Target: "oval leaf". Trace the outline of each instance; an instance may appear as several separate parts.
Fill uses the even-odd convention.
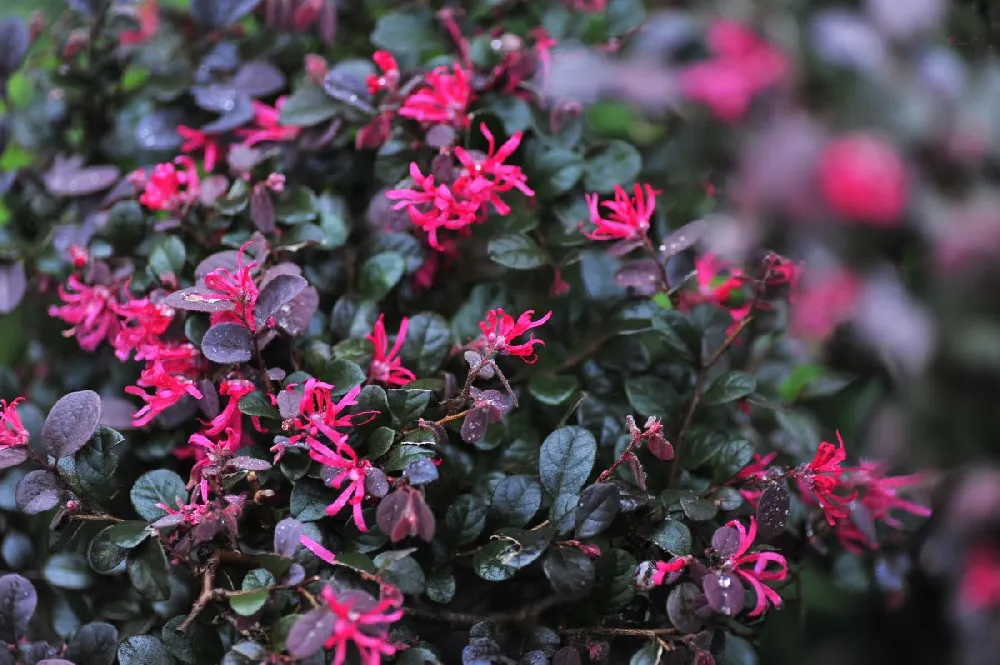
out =
[[[221,364],[229,364],[247,362],[251,359],[252,338],[250,331],[245,327],[236,323],[221,323],[214,326],[207,331],[202,341],[202,351],[205,357],[211,361]]]
[[[292,300],[308,286],[308,282],[301,276],[290,274],[281,274],[270,281],[260,292],[254,311],[255,324],[260,328],[264,326],[268,318],[278,313],[280,309]]]
[[[54,404],[45,421],[41,435],[47,451],[54,457],[58,458],[71,456],[84,446],[94,433],[100,421],[101,413],[101,399],[96,392],[86,390],[71,393],[61,398]]]

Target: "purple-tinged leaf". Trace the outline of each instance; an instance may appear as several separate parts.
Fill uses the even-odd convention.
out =
[[[388,494],[379,505],[376,514],[376,521],[382,531],[387,534],[392,542],[397,542],[408,536],[418,536],[428,542],[432,541],[435,530],[435,520],[433,514],[427,506],[420,492],[404,488]]]
[[[785,529],[790,513],[790,496],[786,487],[780,483],[774,483],[767,486],[761,494],[756,511],[757,530],[757,537],[759,541],[770,541],[782,533]]]
[[[51,167],[44,175],[43,179],[49,192],[56,196],[80,196],[92,194],[106,189],[116,183],[120,176],[120,170],[113,166],[101,166],[83,167],[83,157],[77,156],[67,158],[61,155],[55,158]]]
[[[53,472],[46,470],[37,470],[30,472],[23,477],[18,485],[15,496],[16,504],[21,510],[30,515],[46,511],[59,504],[65,491],[61,482]]]
[[[716,571],[706,575],[702,582],[702,587],[709,604],[713,610],[725,616],[734,616],[742,610],[745,599],[745,591],[740,580],[735,574]]]
[[[303,615],[296,621],[289,632],[286,644],[290,655],[294,658],[306,658],[321,650],[337,624],[337,617],[327,608],[317,608]]]
[[[202,312],[211,312],[230,311],[235,309],[235,303],[204,287],[193,286],[170,293],[164,300],[164,304],[177,309]]]
[[[368,89],[364,78],[347,67],[336,66],[327,73],[323,83],[323,87],[328,96],[349,105],[367,114],[373,114],[375,110],[371,103],[371,94]]]
[[[282,584],[298,584],[304,580],[306,575],[305,570],[301,564],[297,563],[292,563],[289,567],[288,571],[282,579]]]
[[[0,314],[9,314],[19,306],[26,292],[26,278],[23,264],[19,261],[0,263]]]
[[[365,489],[366,493],[377,498],[381,498],[388,494],[390,487],[386,474],[380,469],[373,467],[369,467],[365,473]]]
[[[248,471],[267,471],[272,467],[271,463],[265,460],[248,456],[236,456],[231,460],[230,464],[237,469]]]
[[[254,116],[254,111],[251,99],[247,95],[240,94],[235,97],[234,105],[215,120],[202,126],[201,131],[210,134],[219,134],[239,128],[253,120]]]
[[[8,18],[0,22],[0,80],[6,80],[19,69],[31,43],[30,31],[27,25],[23,20],[16,18]]]
[[[668,258],[680,253],[696,244],[704,235],[708,228],[708,224],[703,218],[689,223],[670,234],[661,244],[658,249],[660,253],[664,258]]]
[[[253,60],[245,63],[241,66],[229,83],[229,86],[251,97],[261,97],[270,95],[279,91],[285,86],[286,80],[282,72],[271,63],[261,60]]]
[[[870,511],[864,504],[856,500],[850,503],[849,511],[849,517],[851,521],[860,532],[872,543],[876,543],[878,539],[875,521]]]
[[[555,652],[552,657],[552,665],[582,665],[581,656],[575,647],[570,646],[566,646]]]
[[[283,381],[287,374],[285,370],[279,367],[271,367],[273,368],[268,368],[267,373],[268,378],[273,381]]]
[[[404,473],[410,484],[414,486],[418,486],[430,483],[436,481],[439,477],[438,467],[429,458],[421,458],[409,463],[406,468]]]
[[[14,447],[16,448],[0,449],[0,470],[6,469],[23,463],[28,457],[27,449],[24,447]]]
[[[309,283],[302,277],[297,275],[286,274],[279,275],[269,282],[260,292],[255,308],[254,316],[257,327],[262,328],[270,317],[278,314],[286,307],[291,308],[291,302],[303,292]]]
[[[77,665],[109,665],[113,663],[118,644],[118,632],[116,628],[108,623],[98,622],[91,622],[80,628],[70,641],[64,654],[68,661]]]
[[[163,529],[180,525],[186,521],[185,515],[180,513],[175,514],[170,514],[160,518],[151,523],[151,526],[156,529]]]
[[[229,364],[249,362],[251,355],[253,341],[250,330],[238,323],[219,323],[208,330],[202,340],[202,352],[208,360],[221,364]]]
[[[195,269],[195,277],[198,282],[202,282],[207,275],[215,270],[222,269],[232,272],[237,269],[239,253],[237,250],[223,250],[207,257],[198,264]]]
[[[438,124],[431,127],[427,132],[425,136],[425,141],[429,147],[437,149],[450,146],[455,143],[457,136],[457,131],[450,125]]]
[[[635,288],[641,295],[650,295],[656,291],[660,280],[660,270],[656,262],[650,259],[643,259],[630,261],[617,271],[613,277],[614,281],[618,286]]]
[[[271,233],[275,231],[276,227],[276,221],[274,204],[269,191],[266,187],[258,186],[253,189],[250,199],[250,208],[251,218],[258,230],[263,233]]]
[[[470,443],[474,443],[482,440],[485,435],[488,423],[488,412],[486,408],[474,408],[469,410],[465,417],[460,431],[463,441]]]
[[[0,643],[16,644],[26,631],[29,622],[35,611],[38,599],[35,589],[29,580],[17,574],[8,574],[0,577]]]
[[[37,662],[36,665],[76,665],[72,662],[64,659],[57,658],[52,659],[45,659]]]
[[[734,527],[724,526],[717,529],[714,533],[712,539],[712,547],[720,557],[727,558],[733,555],[738,549],[740,542],[739,533]]]
[[[319,307],[319,295],[315,287],[308,286],[284,306],[280,308],[274,316],[278,327],[292,337],[296,337],[304,333],[308,328]]]
[[[304,525],[299,521],[293,518],[285,518],[276,525],[274,537],[274,552],[280,555],[290,557],[294,555],[298,548],[303,532]]]
[[[680,631],[688,634],[696,632],[704,625],[704,621],[694,613],[696,600],[703,596],[701,589],[689,582],[685,582],[674,587],[671,591],[666,604],[667,614],[672,624]]]
[[[48,453],[57,459],[70,456],[84,446],[94,433],[101,419],[101,398],[95,391],[85,390],[71,393],[60,398],[53,406],[48,415],[42,428],[41,437]]]
[[[134,133],[135,139],[138,146],[146,150],[161,152],[172,152],[177,150],[183,141],[176,130],[177,125],[184,124],[184,114],[178,109],[164,109],[143,115],[137,124]]]

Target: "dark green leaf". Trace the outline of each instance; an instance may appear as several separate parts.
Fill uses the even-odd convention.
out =
[[[755,650],[751,644],[745,640],[729,632],[726,632],[724,650],[721,657],[718,661],[720,665],[759,665],[759,659]]]
[[[250,416],[263,417],[275,419],[280,419],[280,415],[277,408],[271,404],[266,395],[260,391],[255,391],[240,398],[238,406],[240,412]]]
[[[540,557],[545,551],[553,540],[554,532],[551,527],[544,527],[530,530],[511,528],[503,528],[499,530],[494,538],[502,539],[514,545],[514,550],[500,557],[502,563],[519,569],[528,566]]]
[[[594,587],[596,576],[595,566],[589,557],[577,548],[571,547],[558,547],[550,550],[545,557],[543,565],[544,571],[552,586],[553,590],[557,595],[572,599],[584,598]]]
[[[104,574],[109,573],[125,561],[129,549],[116,545],[111,539],[110,532],[111,527],[106,527],[95,535],[88,548],[88,560],[91,566],[96,572]]]
[[[426,582],[426,594],[433,601],[440,604],[447,604],[451,602],[454,597],[456,590],[456,583],[454,574],[450,565],[437,569],[428,576]]]
[[[499,518],[507,525],[518,527],[522,527],[529,523],[540,507],[542,498],[542,491],[538,481],[529,476],[523,475],[505,477],[495,488],[491,502],[491,513]]]
[[[682,406],[682,400],[679,394],[672,384],[660,378],[646,375],[628,379],[625,384],[625,390],[630,404],[635,411],[646,416],[668,416]]]
[[[43,573],[45,580],[55,587],[72,591],[79,591],[89,588],[96,581],[85,558],[78,555],[61,552],[51,556],[45,564]]]
[[[712,519],[717,514],[718,510],[717,506],[710,501],[701,497],[690,494],[685,494],[680,497],[680,502],[685,515],[690,519],[694,521],[706,521]]]
[[[502,582],[513,577],[518,569],[503,562],[506,558],[516,554],[517,550],[513,543],[501,540],[492,540],[482,549],[473,556],[473,567],[477,575],[484,580],[492,582]]]
[[[531,106],[523,99],[514,95],[503,95],[493,99],[488,108],[500,119],[507,134],[512,135],[517,132],[526,130],[532,123]]]
[[[169,565],[160,542],[150,538],[128,553],[127,570],[132,585],[142,596],[155,600],[165,600],[170,596]]]
[[[634,578],[636,567],[636,559],[626,551],[621,549],[612,549],[604,552],[598,561],[596,575],[598,591],[600,595],[599,605],[602,614],[611,614],[627,607],[635,596]]]
[[[175,660],[158,637],[150,635],[133,635],[120,644],[117,654],[120,665],[175,665]]]
[[[384,14],[378,20],[370,37],[372,44],[381,49],[391,51],[400,61],[400,65],[405,68],[417,65],[424,53],[435,48],[440,43],[428,12],[407,12],[397,11]]]
[[[114,525],[109,528],[108,536],[113,543],[123,548],[130,549],[137,546],[149,537],[152,534],[146,522],[142,521],[126,521]]]
[[[451,348],[451,332],[447,322],[440,314],[424,312],[410,318],[406,338],[401,350],[401,355],[405,366],[419,374],[430,374],[436,371],[444,361]]]
[[[307,479],[302,479],[293,486],[290,498],[290,516],[303,522],[312,522],[324,518],[326,506],[332,503],[336,498],[336,493],[319,482]]]
[[[158,469],[144,474],[136,481],[130,492],[131,503],[138,514],[147,521],[156,520],[168,514],[161,508],[156,504],[163,504],[176,509],[179,499],[183,504],[189,496],[184,482],[175,472],[164,469]]]
[[[287,225],[294,225],[303,224],[316,218],[318,213],[316,196],[312,190],[304,186],[287,189],[276,205],[275,212],[277,219]],[[287,102],[284,108],[288,108]]]
[[[64,654],[65,659],[77,665],[112,665],[118,644],[118,632],[116,628],[108,623],[92,622],[81,627],[70,641]]]
[[[695,614],[697,601],[702,594],[702,590],[694,584],[689,582],[685,582],[676,586],[672,589],[667,601],[667,613],[672,624],[683,633],[693,633],[699,631],[704,624],[704,620]]]
[[[89,498],[101,501],[109,499],[117,492],[118,486],[115,476],[123,449],[124,438],[119,432],[100,424],[91,439],[71,458],[67,457],[59,460],[60,472],[70,467],[82,493]]]
[[[268,658],[268,651],[263,647],[255,643],[247,641],[241,641],[234,645],[224,656],[220,665],[260,665],[266,662]],[[336,619],[332,612],[326,609],[313,611],[323,613],[331,620],[324,635],[328,635]],[[290,654],[296,645],[304,644],[301,639],[293,639],[290,632],[288,639]],[[325,640],[324,636],[320,641],[320,647]]]
[[[198,621],[193,622],[183,633],[178,629],[186,617],[182,615],[173,617],[163,627],[161,633],[162,640],[166,648],[177,660],[190,665],[199,665],[203,663],[215,663],[221,661],[225,651],[217,630]]]
[[[700,360],[702,341],[700,332],[692,325],[687,316],[676,310],[665,310],[658,313],[652,320],[653,327],[662,336],[663,340],[678,360],[690,365],[700,365]]]
[[[280,124],[286,126],[310,127],[330,119],[337,115],[340,108],[337,102],[327,95],[321,87],[314,85],[304,85],[294,92],[286,101],[280,112]]]
[[[540,247],[529,237],[519,234],[507,234],[492,239],[489,243],[488,250],[491,260],[503,266],[518,270],[527,270],[536,268],[545,264],[545,257]]]
[[[549,405],[558,405],[564,403],[575,393],[579,386],[577,379],[571,375],[553,375],[539,374],[531,380],[528,387],[529,393],[541,403]]]
[[[605,12],[605,18],[608,34],[612,36],[622,36],[640,27],[646,18],[645,4],[640,0],[609,0]]]
[[[728,440],[724,445],[718,448],[711,461],[714,471],[713,476],[716,482],[724,482],[732,478],[753,459],[754,451],[753,445],[749,441],[742,439]]]
[[[687,526],[678,520],[666,519],[651,534],[650,539],[658,546],[665,551],[676,556],[685,556],[690,554],[693,542],[691,533]]]
[[[583,175],[584,171],[584,164],[580,155],[575,152],[561,148],[552,148],[538,154],[531,162],[529,168],[529,180],[540,199],[551,199],[565,193],[574,187]]]
[[[390,411],[402,426],[409,425],[418,419],[430,403],[431,392],[426,390],[391,389],[386,392]]]
[[[155,246],[149,257],[149,267],[153,272],[154,276],[159,277],[170,275],[176,276],[181,274],[186,260],[186,250],[183,242],[179,237],[170,235],[162,238]]]
[[[552,525],[556,532],[561,535],[572,531],[575,526],[576,507],[580,496],[576,493],[569,493],[557,496],[553,501],[549,514],[549,518]]]
[[[756,380],[752,375],[741,371],[733,371],[720,376],[709,386],[702,399],[703,404],[708,406],[719,405],[746,397],[756,390]]]
[[[378,301],[382,299],[398,284],[405,272],[405,257],[395,252],[384,252],[375,255],[368,259],[360,268],[358,279],[358,291],[366,298],[373,301]]]
[[[422,445],[416,445],[403,443],[392,448],[383,466],[384,471],[389,472],[397,472],[402,471],[407,468],[410,464],[419,460],[428,458],[433,456],[434,451]]]
[[[349,360],[335,359],[325,364],[321,373],[317,373],[317,377],[325,382],[335,386],[334,396],[339,396],[344,394],[354,387],[363,384],[366,378],[364,370],[356,363]]]
[[[662,648],[657,644],[648,644],[633,655],[629,661],[629,665],[658,665],[661,660]]]
[[[449,505],[445,517],[445,526],[450,542],[457,546],[464,545],[473,541],[482,533],[486,523],[487,507],[484,501],[475,495],[465,494],[457,497],[454,502]]]
[[[584,183],[587,190],[605,194],[613,192],[615,185],[627,185],[634,181],[642,167],[642,158],[637,149],[630,144],[623,141],[614,140],[588,158],[584,168]]]
[[[598,483],[585,489],[581,495],[577,506],[575,519],[576,529],[576,538],[585,539],[594,537],[609,527],[619,512],[619,489],[611,483]]]
[[[410,556],[397,557],[399,556],[384,557],[385,554],[397,554],[391,551],[375,557],[374,562],[385,581],[395,586],[406,595],[419,595],[425,592],[426,585],[425,574],[415,559]]]
[[[542,444],[539,461],[539,471],[542,484],[549,493],[556,497],[567,494],[577,494],[586,482],[593,467],[596,457],[597,445],[596,440],[591,432],[581,427],[568,426],[559,429],[548,435]]]

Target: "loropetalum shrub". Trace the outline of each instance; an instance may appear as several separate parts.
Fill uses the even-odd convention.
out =
[[[757,633],[772,614],[795,602],[802,571],[842,562],[904,562],[908,528],[931,513],[919,493],[923,480],[858,456],[836,430],[823,434],[801,402],[835,394],[848,383],[841,374],[804,359],[860,310],[878,284],[843,264],[772,251],[720,253],[731,222],[707,215],[728,205],[757,220],[742,232],[764,238],[765,219],[833,218],[858,231],[898,229],[916,181],[891,138],[867,127],[832,137],[783,106],[800,65],[793,49],[731,17],[685,13],[647,26],[638,0],[402,6],[305,0],[192,0],[189,6],[74,0],[59,18],[0,22],[0,77],[5,80],[3,309],[36,326],[36,339],[10,361],[0,434],[3,558],[12,573],[0,577],[0,663],[325,663],[752,663]],[[724,133],[744,125],[757,130],[741,164],[700,135],[628,115],[635,128],[605,127],[587,104],[610,89],[684,106],[676,121]],[[674,67],[668,85],[650,73],[645,96],[610,57],[632,45]],[[970,555],[976,580],[994,579],[997,550],[982,546]],[[887,31],[879,2],[868,13],[829,18]],[[974,609],[995,606],[998,594],[965,581]],[[699,135],[701,163],[671,164]],[[941,260],[959,261],[974,249],[950,245]],[[767,145],[767,132],[784,132],[785,149]],[[739,236],[729,249],[759,244]]]

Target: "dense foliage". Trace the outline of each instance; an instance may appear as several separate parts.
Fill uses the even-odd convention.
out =
[[[1000,551],[992,538],[1000,484],[987,470],[953,481],[918,550],[910,537],[926,520],[933,477],[914,467],[955,462],[995,440],[996,300],[987,289],[1000,241],[995,164],[1000,144],[991,104],[1000,69],[966,60],[944,40],[973,54],[993,34],[977,6],[955,6],[949,36],[943,2],[875,0],[836,9],[823,2],[743,3],[655,12],[640,0],[434,3],[313,0],[71,0],[59,15],[0,21],[0,189],[0,308],[4,335],[0,447],[0,664],[417,663],[756,663],[760,633],[776,615],[808,606],[801,590],[819,575],[901,604],[914,568],[949,594],[961,663],[991,662],[1000,595]]]

